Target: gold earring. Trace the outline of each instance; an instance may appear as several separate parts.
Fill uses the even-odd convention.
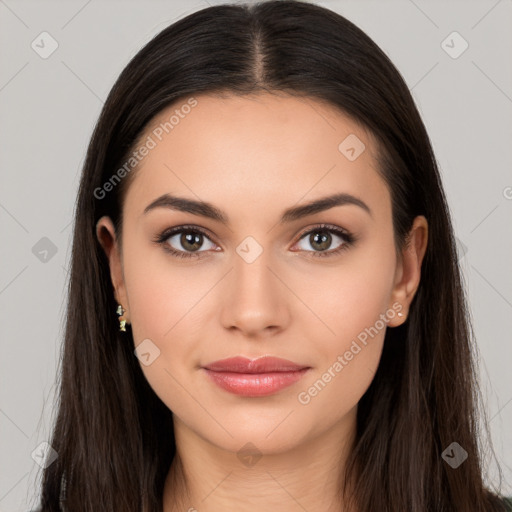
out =
[[[120,327],[119,330],[123,332],[126,332],[126,320],[124,319],[119,318]],[[118,304],[118,306],[116,312],[119,317],[120,317],[124,314],[126,310],[123,308],[121,304]]]

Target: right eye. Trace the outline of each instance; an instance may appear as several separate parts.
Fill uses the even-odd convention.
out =
[[[216,247],[203,230],[195,226],[180,226],[171,229],[167,229],[158,236],[155,241],[163,246],[165,250],[175,257],[182,258],[198,258],[203,256],[197,253],[208,252],[198,250],[204,243],[205,239],[209,241],[213,247]],[[217,251],[220,249],[212,249]]]

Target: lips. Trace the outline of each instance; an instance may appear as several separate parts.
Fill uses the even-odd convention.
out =
[[[251,360],[244,357],[229,358],[211,363],[202,368],[211,381],[222,389],[231,393],[247,397],[258,397],[272,395],[300,380],[310,368],[284,359],[267,356],[255,360]]]
[[[250,374],[276,372],[285,372],[301,370],[309,367],[297,364],[291,361],[279,358],[267,356],[252,360],[239,356],[237,357],[216,361],[205,366],[205,368],[213,371],[224,372],[243,373]]]

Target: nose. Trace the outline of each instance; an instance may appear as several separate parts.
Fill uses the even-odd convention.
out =
[[[290,312],[287,304],[292,292],[283,284],[278,271],[264,252],[258,258],[250,263],[237,255],[234,259],[234,265],[225,282],[222,292],[224,298],[221,316],[222,325],[227,329],[233,331],[239,331],[247,337],[267,337],[275,334],[286,328],[290,320]]]

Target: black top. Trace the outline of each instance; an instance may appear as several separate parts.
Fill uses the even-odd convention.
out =
[[[508,512],[512,511],[512,497],[504,497],[502,501],[505,504],[506,510]]]

